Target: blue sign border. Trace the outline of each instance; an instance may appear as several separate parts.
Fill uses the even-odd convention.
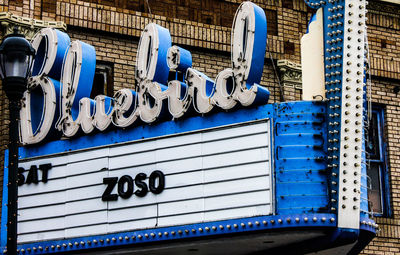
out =
[[[210,128],[251,121],[273,117],[273,103],[255,108],[251,108],[241,109],[234,112],[221,112],[207,116],[207,118],[200,116],[196,116],[177,121],[167,121],[161,122],[155,125],[143,125],[125,129],[118,129],[107,132],[98,133],[94,135],[87,135],[67,140],[58,140],[39,145],[22,147],[19,151],[19,155],[20,159],[35,157],[91,148],[127,142],[138,141],[145,139],[177,134]]]

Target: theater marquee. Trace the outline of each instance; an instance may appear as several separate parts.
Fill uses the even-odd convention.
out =
[[[95,48],[81,41],[71,41],[67,34],[53,29],[42,29],[31,42],[37,51],[28,90],[25,94],[21,114],[21,142],[18,181],[19,187],[18,210],[18,248],[20,254],[101,252],[119,249],[130,254],[145,252],[179,254],[200,250],[205,254],[216,253],[247,254],[260,251],[291,252],[300,248],[303,253],[333,248],[332,254],[358,253],[371,239],[377,226],[368,214],[367,181],[363,143],[363,65],[365,1],[343,5],[338,1],[305,1],[313,8],[320,8],[311,25],[310,38],[323,31],[326,51],[320,63],[325,72],[322,78],[327,100],[268,104],[269,90],[259,85],[263,73],[267,33],[266,18],[263,10],[251,2],[243,2],[235,15],[231,40],[231,66],[219,72],[214,80],[194,68],[190,52],[173,44],[168,30],[154,23],[146,25],[139,42],[135,74],[137,89],[132,85],[118,91],[111,97],[100,95],[93,99],[89,98],[92,87],[96,57]],[[6,246],[7,190],[7,159],[6,155],[1,228],[1,248]],[[345,16],[345,8],[353,8],[349,15]],[[144,247],[147,242],[160,248]]]

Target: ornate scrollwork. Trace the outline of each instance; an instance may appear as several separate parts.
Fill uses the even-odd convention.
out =
[[[45,21],[34,19],[24,17],[13,14],[9,12],[0,12],[0,23],[3,29],[3,35],[5,36],[9,34],[13,33],[13,29],[16,25],[19,29],[19,32],[25,35],[28,40],[32,39],[35,34],[41,29],[46,27],[50,27],[60,29],[58,30],[66,31],[67,27],[65,23],[60,21]]]
[[[279,69],[280,76],[280,80],[282,81],[283,86],[288,87],[294,87],[298,89],[302,89],[302,75],[301,64],[294,63],[288,60],[278,60],[277,65]]]

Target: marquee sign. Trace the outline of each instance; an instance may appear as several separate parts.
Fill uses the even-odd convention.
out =
[[[244,106],[266,104],[270,93],[267,89],[259,85],[262,76],[267,32],[265,13],[261,8],[250,2],[246,2],[241,5],[235,17],[232,40],[232,67],[225,69],[219,73],[214,81],[192,67],[192,60],[190,52],[177,46],[171,47],[171,37],[168,30],[154,23],[148,24],[144,30],[139,42],[135,76],[138,83],[138,90],[122,89],[112,98],[100,94],[94,99],[89,98],[93,81],[95,66],[95,48],[81,41],[71,42],[67,34],[53,29],[44,29],[34,37],[32,44],[37,51],[29,89],[25,96],[25,104],[21,112],[21,139],[24,144],[33,144],[62,135],[72,137],[80,131],[88,135],[96,129],[103,131],[111,126],[126,127],[132,126],[139,119],[147,124],[162,118],[178,119],[192,108],[200,114],[205,114],[217,107],[226,110],[231,109],[239,103]],[[170,70],[182,72],[184,76],[183,80],[167,81]],[[38,108],[44,109],[38,112]]]
[[[256,215],[268,215],[272,213],[270,125],[268,120],[252,121],[246,124],[235,124],[214,128],[198,130],[179,135],[162,135],[144,139],[128,141],[129,137],[121,137],[129,142],[116,145],[112,144],[70,152],[42,152],[46,156],[24,158],[20,164],[22,170],[19,178],[27,180],[19,188],[19,242],[23,243],[54,239],[64,239],[143,229],[221,220],[236,217],[248,217]],[[32,182],[32,175],[39,176]]]
[[[130,249],[146,243],[181,241],[209,249],[209,244],[196,242],[207,237],[225,242],[224,249],[234,254],[281,248],[291,250],[300,242],[309,252],[346,245],[343,249],[357,251],[366,245],[378,226],[368,216],[365,166],[363,166],[363,66],[365,2],[306,1],[313,8],[321,8],[313,22],[320,22],[324,35],[324,58],[326,99],[322,101],[267,104],[269,93],[267,89],[259,85],[263,71],[267,32],[265,12],[253,3],[243,2],[235,15],[232,32],[231,67],[223,70],[213,80],[193,67],[191,52],[172,44],[168,30],[154,23],[146,25],[139,42],[135,74],[138,89],[127,88],[117,91],[112,98],[102,95],[89,99],[94,75],[96,56],[94,47],[80,41],[71,41],[67,34],[53,29],[44,29],[32,40],[37,54],[21,112],[21,140],[25,146],[20,149],[18,239],[20,254],[62,253],[126,247]],[[1,247],[5,246],[5,220],[7,209],[3,205]],[[181,73],[181,79],[169,80],[169,72]],[[241,246],[237,239],[245,240],[249,245]],[[178,247],[170,252],[185,253]],[[3,202],[8,193],[4,186]],[[228,235],[234,239],[222,239]]]

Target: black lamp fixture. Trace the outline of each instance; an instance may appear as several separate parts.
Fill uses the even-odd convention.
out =
[[[24,35],[18,34],[18,28],[16,27],[13,34],[6,36],[0,46],[0,77],[3,81],[2,86],[9,100],[9,111],[10,115],[8,157],[8,198],[7,209],[8,213],[7,222],[7,254],[17,254],[17,202],[18,192],[17,188],[18,160],[19,130],[18,123],[22,97],[27,88],[27,80],[30,75],[31,68],[35,54],[35,51],[29,42],[25,39]]]
[[[27,79],[30,74],[31,67],[35,53],[35,51],[29,42],[25,39],[24,35],[18,33],[18,29],[16,26],[13,33],[5,37],[0,47],[0,76],[3,81],[3,86],[8,98],[11,99],[20,100],[23,94],[26,89]]]

